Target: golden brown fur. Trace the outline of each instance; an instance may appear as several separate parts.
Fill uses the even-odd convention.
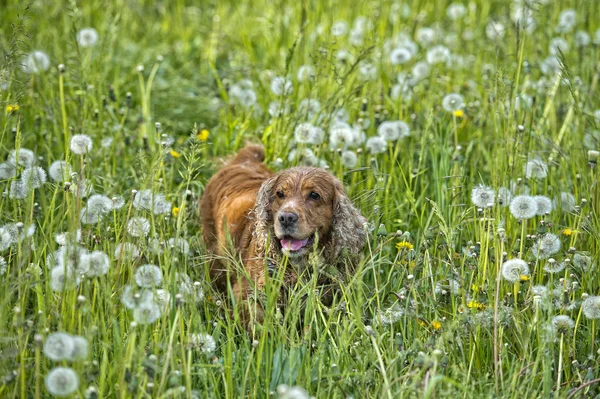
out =
[[[285,253],[289,258],[290,271],[286,271],[285,285],[292,285],[301,273],[307,270],[309,254],[318,254],[321,270],[328,266],[334,266],[344,274],[352,271],[366,240],[364,226],[365,220],[351,203],[344,191],[342,183],[330,173],[322,169],[305,167],[291,168],[274,174],[263,164],[264,154],[262,147],[251,145],[241,150],[231,162],[216,173],[208,183],[200,203],[204,238],[208,252],[222,258],[229,249],[228,234],[236,252],[240,255],[249,278],[245,278],[231,270],[226,274],[228,265],[221,260],[212,260],[209,273],[220,291],[226,291],[228,274],[236,300],[245,301],[254,289],[261,291],[265,283],[265,269],[280,266]],[[256,317],[260,322],[263,316],[259,313]],[[327,279],[319,277],[319,281],[325,283]]]

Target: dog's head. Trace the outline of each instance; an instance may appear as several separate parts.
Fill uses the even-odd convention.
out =
[[[358,254],[365,244],[366,235],[363,225],[366,221],[352,204],[344,191],[342,183],[330,173],[322,169],[305,167],[296,167],[282,171],[263,183],[259,191],[254,211],[257,220],[254,235],[259,251],[264,251],[267,240],[271,239],[270,246],[270,254],[286,255],[293,260],[306,256],[313,250],[315,242],[326,260],[335,259],[345,248],[349,254]]]

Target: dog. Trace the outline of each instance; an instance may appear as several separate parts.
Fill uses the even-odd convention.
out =
[[[287,264],[283,286],[290,289],[304,272],[313,270],[310,259],[316,254],[319,268],[332,267],[344,276],[351,275],[360,260],[360,254],[366,242],[365,219],[351,202],[344,190],[343,185],[334,175],[323,169],[308,167],[295,167],[274,173],[264,165],[264,148],[257,145],[248,145],[239,152],[232,161],[220,169],[208,182],[200,202],[203,236],[208,254],[213,255],[209,266],[211,279],[218,290],[225,293],[230,283],[237,303],[247,302],[250,297],[264,289],[267,274],[277,271],[279,267]],[[251,313],[249,304],[240,312],[242,321],[249,329],[254,322],[262,323],[264,316],[261,306],[255,303]],[[243,262],[246,273],[237,273],[223,260],[231,247]],[[328,305],[333,299],[333,290],[326,289],[321,300]],[[331,286],[331,279],[326,276],[318,276],[318,283],[323,286]]]

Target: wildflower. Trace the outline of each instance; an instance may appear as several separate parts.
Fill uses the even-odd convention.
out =
[[[503,278],[510,282],[515,283],[520,281],[522,275],[526,276],[529,275],[529,267],[525,261],[517,258],[508,260],[503,263],[501,271]]]
[[[485,31],[487,36],[490,40],[494,40],[494,41],[502,39],[504,37],[506,30],[505,25],[498,21],[491,21],[486,27]]]
[[[358,70],[361,76],[364,80],[374,80],[376,79],[378,70],[377,71],[377,66],[370,62],[366,61],[362,61],[358,66]]]
[[[189,346],[192,348],[197,349],[204,353],[205,355],[209,355],[213,353],[216,349],[216,343],[214,339],[210,334],[200,333],[192,333],[189,337]]]
[[[386,152],[387,147],[387,143],[384,138],[377,136],[373,137],[370,137],[367,141],[365,145],[371,154],[378,154]]]
[[[154,301],[154,295],[152,291],[148,290],[144,290],[138,293],[134,292],[134,291],[131,285],[126,285],[123,292],[121,296],[121,302],[129,309],[133,309],[139,306],[144,303],[149,303]]]
[[[133,317],[135,321],[140,324],[152,324],[161,317],[161,311],[159,306],[156,302],[152,301],[153,302],[144,302],[139,305],[133,309]]]
[[[548,273],[553,274],[558,273],[564,270],[565,266],[564,262],[558,262],[552,258],[549,258],[544,268],[544,270]]]
[[[157,266],[150,264],[146,264],[137,268],[134,276],[136,282],[139,287],[146,288],[151,288],[156,286],[160,286],[162,282],[162,273],[161,269]]]
[[[525,176],[529,179],[533,177],[539,179],[543,179],[547,177],[548,167],[546,163],[539,158],[536,158],[528,161],[525,167]]]
[[[404,64],[408,62],[412,59],[412,53],[407,48],[403,47],[399,47],[395,49],[390,53],[390,62],[394,65],[399,65]]]
[[[16,149],[11,151],[7,160],[10,164],[24,166],[22,167],[26,168],[32,167],[35,163],[36,159],[34,152],[25,148],[21,148],[17,150]]]
[[[591,269],[592,263],[592,258],[589,256],[583,254],[577,253],[573,256],[572,260],[572,264],[577,268],[585,272],[586,272]]]
[[[48,70],[50,66],[50,60],[48,56],[45,52],[37,50],[32,52],[25,56],[23,60],[21,65],[21,69],[26,73],[33,74],[37,74],[44,71]]]
[[[49,334],[44,343],[43,352],[45,356],[51,360],[56,361],[67,360],[71,358],[71,354],[76,346],[72,336],[69,334],[61,332],[56,332]]]
[[[26,187],[32,189],[41,187],[42,185],[46,183],[47,179],[45,170],[40,167],[36,166],[32,166],[24,169],[21,178],[21,180]]]
[[[400,251],[405,250],[410,251],[414,249],[414,245],[411,243],[407,241],[401,241],[395,244],[398,251]]]
[[[23,199],[27,197],[29,193],[30,192],[25,184],[21,181],[11,181],[10,189],[9,194],[9,198],[14,199]]]
[[[77,41],[80,47],[84,47],[85,48],[94,46],[97,42],[99,37],[98,33],[95,29],[90,27],[91,28],[85,28],[80,30],[77,34]]]
[[[315,71],[313,66],[311,65],[303,65],[298,68],[297,78],[299,82],[304,82],[310,80],[314,80],[315,76]]]
[[[466,7],[463,4],[459,3],[452,3],[447,7],[446,12],[448,18],[454,21],[458,20],[462,18],[466,15],[467,11]]]
[[[492,188],[484,185],[478,185],[473,188],[472,192],[471,199],[474,205],[480,208],[486,208],[490,207],[494,205],[495,192]]]
[[[555,331],[561,334],[566,334],[571,332],[575,325],[573,320],[569,316],[565,315],[559,315],[552,318],[551,324]]]
[[[589,319],[600,319],[600,296],[589,296],[582,302],[581,307],[583,314]]]
[[[438,64],[446,62],[450,55],[450,51],[445,46],[441,45],[431,47],[427,52],[426,57],[427,62],[431,65]]]
[[[20,107],[18,104],[8,104],[6,107],[6,113],[9,114],[13,112],[19,111]]]
[[[341,162],[344,167],[348,168],[352,168],[356,166],[358,162],[358,158],[356,152],[347,150],[342,152],[341,157]]]
[[[440,322],[436,320],[435,320],[431,322],[431,325],[434,330],[438,330],[441,329],[441,322]]]
[[[540,195],[538,195],[533,197],[535,200],[537,204],[537,215],[538,215],[542,216],[550,213],[551,212],[553,207],[552,202],[548,197]]]
[[[577,15],[575,10],[571,9],[566,9],[561,12],[559,16],[559,20],[557,28],[557,31],[561,33],[567,33],[571,31],[574,27],[576,23]]]
[[[536,242],[531,248],[532,253],[539,259],[546,259],[559,251],[561,247],[561,243],[559,237],[556,235],[551,233],[547,233]]]
[[[298,113],[303,116],[310,120],[314,119],[317,114],[319,113],[321,106],[320,102],[316,99],[306,98],[301,101],[298,107]]]
[[[170,238],[167,242],[168,246],[175,251],[176,251],[184,255],[188,255],[190,250],[190,247],[188,241],[183,238]]]
[[[428,63],[423,61],[418,61],[413,67],[411,71],[412,79],[416,82],[418,82],[428,77],[430,74],[431,67]]]
[[[0,228],[0,251],[4,251],[10,247],[14,241],[14,237],[10,229],[5,226],[1,227]]]
[[[150,190],[140,190],[136,195],[133,201],[133,207],[140,210],[144,210],[153,211],[154,214],[166,214],[171,212],[172,206],[170,202],[166,201],[164,195],[160,194],[155,194]]]
[[[71,167],[66,161],[59,160],[52,163],[48,169],[48,173],[51,179],[56,182],[64,182],[70,175],[71,171]]]
[[[415,36],[416,42],[425,47],[427,47],[431,45],[434,41],[436,37],[436,33],[435,30],[429,27],[422,27],[416,30]]]
[[[232,85],[229,90],[228,94],[232,103],[240,105],[245,108],[250,108],[255,105],[257,101],[257,97],[255,92],[252,88],[252,82],[248,81],[243,81]]]
[[[127,242],[123,243],[120,243],[116,246],[114,256],[117,260],[122,257],[127,260],[131,260],[135,259],[139,257],[140,253],[138,249],[134,244]]]
[[[174,158],[178,158],[182,155],[180,153],[176,151],[171,149],[170,151],[169,149],[169,154]]]
[[[101,251],[94,251],[90,253],[82,253],[79,260],[79,270],[85,270],[85,275],[89,277],[99,276],[107,274],[110,266],[110,262],[109,258],[107,254]]]
[[[172,212],[173,216],[176,217],[179,215],[180,209],[179,207],[173,207]]]
[[[66,367],[54,367],[48,374],[45,380],[46,388],[51,395],[59,397],[65,397],[70,395],[77,391],[79,384],[79,378],[77,374],[73,369]]]
[[[16,169],[15,165],[14,165],[9,162],[5,162],[0,164],[0,180],[7,180],[12,178],[16,176]]]
[[[453,111],[453,115],[458,118],[460,118],[464,116],[464,111],[460,109],[459,110]]]
[[[533,217],[537,214],[537,203],[535,199],[531,196],[527,195],[520,195],[513,198],[510,204],[510,211],[512,215],[516,218],[521,220],[525,219],[529,219]]]
[[[591,42],[591,38],[589,34],[587,32],[583,31],[578,31],[575,33],[575,37],[574,39],[576,47],[580,48],[588,46]]]
[[[554,56],[558,56],[561,52],[565,53],[569,50],[569,46],[568,42],[564,39],[560,37],[558,37],[551,40],[549,46],[549,53]]]
[[[290,387],[284,384],[282,384],[277,386],[278,399],[309,399],[310,397],[307,391],[303,388],[298,386],[294,386]]]
[[[343,36],[347,33],[348,29],[348,24],[346,21],[340,20],[335,22],[334,22],[331,29],[331,34],[336,37]]]
[[[5,274],[6,274],[8,266],[6,260],[3,258],[5,257],[0,256],[0,276],[2,276]]]
[[[134,237],[146,237],[150,230],[150,222],[146,218],[140,217],[134,217],[129,220],[127,226],[127,230],[130,235]]]
[[[344,49],[340,49],[335,55],[336,60],[338,64],[344,65],[351,64],[354,62],[354,56],[348,51]]]
[[[86,360],[88,356],[89,352],[89,346],[87,340],[83,337],[77,336],[72,337],[74,345],[73,349],[68,359],[77,361]]]
[[[566,212],[571,212],[575,210],[575,198],[572,193],[562,192],[561,191],[559,199],[555,199],[555,205],[560,204],[561,211],[562,210]]]
[[[310,123],[301,123],[295,128],[294,133],[294,138],[297,143],[304,144],[320,144],[323,138],[320,134],[322,131]]]
[[[445,110],[449,112],[453,112],[458,110],[461,109],[464,103],[462,96],[456,93],[452,93],[445,96],[442,102],[442,106]]]
[[[288,78],[280,77],[275,77],[271,82],[271,90],[274,94],[278,96],[291,94],[293,90],[292,83]]]
[[[542,285],[531,286],[531,291],[533,298],[534,302],[538,303],[542,303],[547,299],[549,295],[549,291],[547,287]]]
[[[479,302],[475,300],[470,300],[472,301],[467,302],[467,307],[473,309],[482,310],[486,310],[484,309],[488,306],[486,304]]]
[[[294,149],[289,153],[288,158],[288,162],[297,162],[302,165],[310,166],[314,166],[318,165],[319,160],[311,149],[307,148],[303,148],[302,150]]]
[[[559,61],[556,57],[551,55],[542,61],[540,65],[540,68],[543,74],[549,76],[553,76],[557,74],[560,70],[561,66]]]
[[[206,129],[202,129],[196,136],[199,141],[205,141],[208,139],[209,135],[209,131]]]
[[[92,147],[92,142],[91,138],[87,135],[83,134],[79,134],[72,136],[70,143],[70,147],[74,154],[82,155],[91,151]]]
[[[404,311],[400,307],[398,304],[394,304],[389,308],[383,311],[379,311],[375,317],[375,321],[380,324],[384,325],[389,324],[393,324],[399,320],[404,315]]]

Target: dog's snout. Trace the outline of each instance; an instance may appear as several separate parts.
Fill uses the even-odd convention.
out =
[[[298,214],[291,212],[280,212],[278,215],[278,220],[282,227],[287,228],[295,226],[298,221]]]

